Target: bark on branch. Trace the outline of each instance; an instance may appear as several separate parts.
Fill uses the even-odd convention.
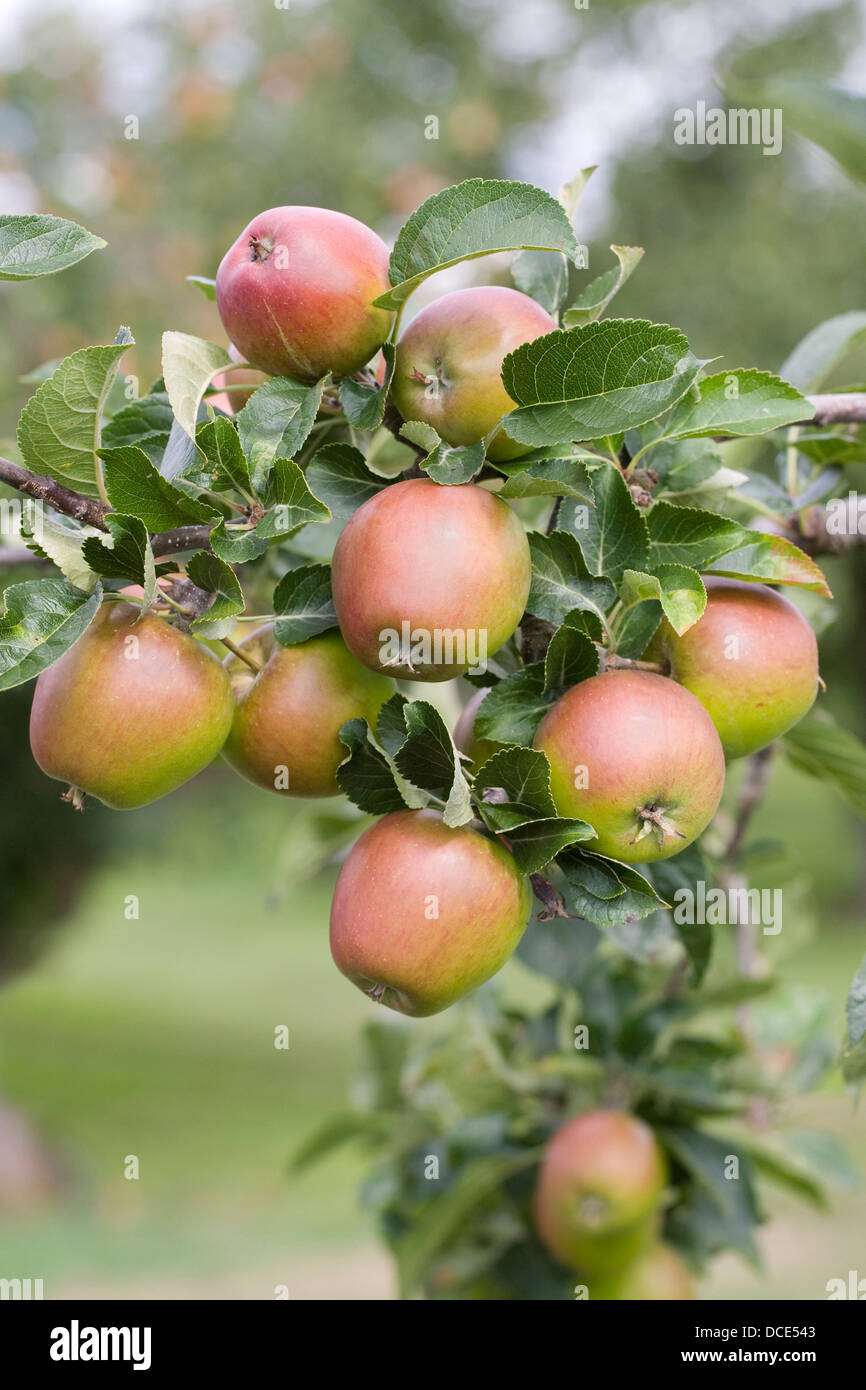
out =
[[[33,474],[11,461],[0,457],[0,480],[26,495],[48,504],[55,510],[84,524],[104,531],[108,530],[105,518],[110,509],[99,500],[89,498],[68,488],[54,479]],[[206,525],[192,525],[152,535],[151,539],[154,552],[158,557],[193,549],[209,549],[210,528]]]

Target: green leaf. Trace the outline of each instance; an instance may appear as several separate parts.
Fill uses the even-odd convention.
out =
[[[20,281],[56,273],[72,266],[96,250],[107,246],[106,241],[73,222],[43,214],[0,214],[0,280]]]
[[[454,1183],[442,1194],[433,1198],[413,1213],[413,1219],[407,1230],[396,1243],[395,1250],[402,1298],[406,1297],[420,1287],[428,1267],[437,1254],[449,1244],[460,1230],[466,1226],[476,1209],[497,1193],[508,1179],[538,1163],[541,1151],[534,1149],[523,1149],[516,1153],[486,1155],[464,1165]]]
[[[220,515],[217,511],[166,481],[139,446],[122,446],[109,449],[99,449],[99,456],[103,463],[105,488],[109,499],[115,510],[141,519],[150,532],[168,531],[178,527],[216,521]]]
[[[531,744],[539,722],[552,702],[544,693],[544,663],[540,661],[527,666],[502,680],[490,690],[480,707],[475,722],[475,732],[478,737],[506,744]]]
[[[218,345],[185,333],[166,331],[162,339],[162,364],[165,387],[175,417],[180,427],[194,444],[199,408],[206,390],[215,376],[228,367],[234,365],[226,349]]]
[[[378,1132],[379,1122],[375,1116],[363,1112],[345,1111],[330,1116],[296,1147],[290,1162],[290,1172],[297,1175],[352,1140],[370,1137]]]
[[[579,246],[564,208],[547,192],[529,185],[501,180],[472,178],[432,196],[414,212],[399,233],[391,256],[389,275],[393,289],[373,302],[380,307],[396,310],[427,276],[460,261],[506,250],[535,249],[560,251],[575,260]]]
[[[89,594],[97,584],[97,577],[84,559],[83,550],[84,541],[90,536],[97,536],[101,533],[93,527],[73,527],[48,513],[39,515],[39,523],[30,530],[26,520],[22,518],[21,535],[30,550],[35,554],[48,559],[56,565],[70,584]]]
[[[360,809],[371,814],[380,815],[407,808],[388,758],[375,743],[365,720],[358,718],[346,722],[339,731],[339,737],[348,750],[347,758],[337,770],[337,780],[343,792]]]
[[[545,458],[535,462],[519,461],[515,471],[509,473],[505,483],[497,495],[504,498],[519,498],[539,496],[555,496],[575,498],[587,507],[595,505],[589,475],[586,468],[579,458],[572,456],[556,458]]]
[[[618,264],[591,282],[575,299],[563,314],[563,324],[566,329],[577,327],[600,318],[613,298],[623,286],[637,267],[644,254],[644,248],[611,245],[611,249],[616,257]]]
[[[331,514],[327,506],[311,493],[304,474],[299,465],[289,458],[278,457],[274,460],[267,497],[269,509],[256,527],[256,534],[265,537],[288,537],[301,527],[312,522],[326,523],[331,520]]]
[[[215,279],[196,275],[188,275],[184,278],[199,289],[206,299],[212,302],[216,302],[216,283]]]
[[[707,599],[705,587],[698,573],[684,564],[661,564],[653,575],[631,570],[625,570],[619,595],[626,606],[649,599],[658,599],[665,615],[676,632],[681,635],[697,622],[704,611]]]
[[[854,430],[852,426],[845,426],[842,432],[829,431],[805,435],[798,432],[795,443],[796,449],[802,454],[820,464],[825,465],[826,472],[822,477],[838,479],[838,475],[827,465],[856,463],[866,461],[866,434],[861,430]]]
[[[358,507],[382,490],[389,483],[370,472],[361,451],[346,443],[331,443],[320,448],[306,468],[307,481],[315,496],[328,506],[335,522],[343,525]]]
[[[711,562],[727,552],[735,549],[754,537],[737,523],[715,513],[660,501],[652,506],[646,517],[649,532],[651,569],[656,570],[661,564],[680,564],[699,571],[705,569]]]
[[[714,477],[723,471],[723,458],[717,446],[711,439],[688,439],[677,442],[665,439],[654,445],[645,462],[659,475],[659,485],[654,494],[657,498],[664,492],[677,494],[699,490],[707,486]]]
[[[526,610],[538,618],[558,625],[574,608],[590,611],[601,617],[616,599],[616,589],[607,578],[593,578],[584,560],[581,548],[574,536],[564,531],[555,531],[549,536],[542,536],[538,533],[528,533],[532,559],[532,581]]]
[[[595,614],[583,614],[579,611],[567,615],[551,639],[545,658],[545,693],[555,698],[571,687],[596,674],[599,669],[599,653],[596,643],[602,634],[589,635],[584,618],[594,618],[601,629]]]
[[[205,460],[205,464],[200,466],[200,476],[213,491],[233,487],[249,498],[252,494],[252,484],[248,465],[236,427],[226,416],[218,416],[212,420],[200,424],[196,431],[196,443]]]
[[[738,369],[731,372],[721,372],[703,379],[696,384],[701,396],[697,401],[691,397],[680,401],[665,426],[665,435],[672,439],[721,435],[737,436],[758,434],[810,419],[815,410],[796,388],[771,373],[754,369]]]
[[[467,483],[479,472],[484,463],[485,451],[483,441],[467,446],[452,446],[440,440],[435,449],[420,464],[421,469],[438,483],[445,485],[459,485]]]
[[[509,831],[508,838],[511,851],[522,873],[527,875],[541,870],[563,851],[579,841],[594,838],[595,832],[591,825],[577,818],[552,817],[524,823]]]
[[[504,416],[503,424],[508,436],[519,442],[541,446],[560,444],[563,439],[596,440],[648,422],[675,404],[696,380],[701,364],[690,352],[686,338],[676,329],[642,320],[597,320],[580,328],[556,331],[519,347],[503,360],[502,381],[519,408]]]
[[[754,1263],[758,1261],[752,1231],[760,1219],[748,1156],[735,1141],[721,1139],[681,1126],[665,1126],[657,1131],[658,1137],[688,1174],[691,1192],[686,1188],[668,1219],[668,1233],[688,1248],[693,1248],[696,1240],[700,1241],[699,1249],[708,1254],[727,1247],[739,1250]],[[738,1180],[727,1178],[730,1155],[739,1159]]]
[[[451,826],[466,824],[473,816],[468,786],[451,736],[439,712],[427,702],[418,700],[406,704],[402,711],[407,733],[407,737],[393,759],[397,771],[416,788],[446,802],[444,813],[445,823]]]
[[[41,385],[25,406],[18,424],[17,440],[24,464],[34,472],[52,477],[89,497],[99,497],[97,451],[105,402],[116,377],[120,358],[133,341],[128,329],[120,329],[114,344],[81,349],[62,361],[50,378]]]
[[[587,920],[568,920],[556,917],[549,920],[532,919],[514,953],[527,968],[554,981],[558,991],[564,987],[579,988],[592,964],[599,939],[598,930]],[[589,1064],[593,1060],[584,1052],[578,1055]]]
[[[485,762],[476,775],[474,783],[474,792],[486,824],[495,831],[509,831],[515,827],[537,819],[553,817],[557,814],[550,787],[550,766],[546,755],[540,751],[522,747],[513,747],[497,752]],[[492,789],[506,793],[506,800],[487,800],[484,795]]]
[[[646,566],[649,554],[647,525],[643,514],[633,501],[624,477],[617,467],[606,464],[593,471],[590,478],[595,506],[576,514],[574,501],[567,502],[561,511],[560,522],[573,530],[590,573],[619,582],[627,569],[640,569]],[[581,527],[578,520],[586,523]]]
[[[236,616],[244,610],[244,599],[239,582],[229,564],[214,554],[199,550],[190,557],[186,567],[187,577],[198,587],[214,595],[214,601],[204,614],[191,623],[192,630],[200,636],[214,638],[226,636],[233,630]]]
[[[102,445],[107,448],[136,445],[143,450],[152,463],[158,466],[168,441],[174,419],[167,393],[159,391],[151,393],[132,402],[118,411],[104,426],[102,432]]]
[[[0,690],[10,689],[37,676],[61,657],[85,631],[95,615],[102,596],[99,585],[90,595],[60,579],[41,579],[10,585],[3,594],[4,609],[0,621]]]
[[[568,264],[562,253],[528,250],[520,253],[511,265],[512,278],[517,288],[534,299],[553,317],[557,316],[568,289]]]
[[[824,81],[808,80],[798,77],[785,77],[771,81],[763,91],[760,105],[784,110],[785,125],[825,149],[851,177],[860,183],[866,183],[866,95],[829,85]]]
[[[801,587],[815,592],[832,599],[832,593],[822,572],[816,563],[795,545],[784,537],[750,532],[743,533],[749,537],[748,543],[728,552],[708,566],[709,571],[729,577]]]
[[[619,656],[635,659],[642,657],[650,641],[662,620],[663,612],[660,602],[653,600],[648,600],[638,604],[622,613],[616,625],[616,652]]]
[[[348,422],[355,427],[370,430],[376,429],[382,424],[388,393],[393,376],[396,352],[395,345],[389,342],[383,345],[382,351],[386,366],[383,384],[372,385],[359,382],[350,377],[343,377],[339,389],[339,399]]]
[[[566,902],[572,912],[603,930],[608,930],[638,921],[659,909],[663,904],[655,889],[636,869],[582,850],[561,855],[558,862],[566,881]]]
[[[803,392],[818,392],[826,382],[836,367],[866,342],[866,311],[851,311],[831,318],[810,331],[795,348],[780,368],[780,375]]]
[[[82,548],[84,558],[91,569],[104,578],[118,578],[143,587],[142,605],[146,609],[152,604],[156,590],[155,564],[146,526],[137,516],[114,513],[107,513],[105,519],[111,540],[91,536],[84,540]]]
[[[837,1135],[827,1131],[799,1128],[782,1133],[781,1137],[786,1149],[799,1162],[822,1180],[849,1191],[856,1191],[862,1185],[862,1174],[858,1165],[850,1157],[843,1143]]]
[[[804,719],[785,735],[782,745],[789,760],[803,772],[830,783],[843,798],[860,815],[866,818],[866,747],[856,735],[839,725],[823,710]]]
[[[274,630],[276,639],[282,646],[293,646],[338,625],[332,597],[330,567],[325,564],[308,564],[287,572],[277,586],[273,596],[273,608],[277,617]]]
[[[313,385],[306,386],[285,378],[272,378],[257,389],[244,407],[235,417],[243,450],[249,462],[253,486],[258,496],[263,495],[271,468],[276,458],[292,459],[302,447],[312,429],[321,401],[324,379]]]
[[[423,421],[409,420],[402,423],[399,433],[402,437],[431,454],[441,442],[440,436],[434,427]]]

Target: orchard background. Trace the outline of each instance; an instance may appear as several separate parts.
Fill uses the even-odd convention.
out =
[[[866,305],[861,245],[865,151],[855,112],[812,83],[848,84],[864,49],[859,7],[691,6],[447,5],[361,7],[348,2],[243,12],[198,5],[49,8],[33,20],[15,5],[5,7],[0,79],[0,204],[6,212],[45,210],[83,222],[110,245],[64,275],[0,291],[0,435],[8,437],[33,385],[20,377],[130,323],[137,339],[123,366],[147,384],[159,373],[159,337],[166,327],[223,341],[215,311],[183,277],[213,274],[224,251],[255,211],[285,200],[337,207],[370,223],[389,241],[424,197],[469,176],[518,178],[554,189],[580,165],[601,163],[582,197],[577,228],[593,275],[609,267],[609,242],[645,247],[645,261],[617,297],[615,314],[678,325],[699,354],[775,370],[818,322]],[[392,1276],[354,1192],[368,1163],[350,1148],[287,1180],[287,1156],[345,1102],[371,1008],[333,969],[324,941],[333,870],[304,873],[319,862],[323,823],[312,810],[265,797],[218,765],[168,800],[127,818],[93,807],[73,818],[29,760],[26,688],[2,695],[2,739],[10,793],[4,800],[0,1092],[17,1110],[0,1118],[0,1170],[37,1173],[29,1191],[1,1193],[4,1273],[43,1276],[52,1293],[267,1297],[276,1283],[303,1297],[388,1296]],[[701,1291],[729,1297],[820,1296],[825,1282],[857,1264],[850,1233],[863,1223],[864,1196],[852,1186],[866,1146],[831,1055],[842,1042],[844,996],[862,954],[863,828],[829,783],[806,777],[779,759],[770,792],[753,820],[751,882],[784,889],[785,929],[760,943],[782,986],[758,1015],[766,1048],[784,1070],[789,1049],[810,1039],[817,1088],[784,1100],[786,1123],[844,1137],[851,1165],[824,1154],[818,1165],[831,1184],[830,1210],[815,1214],[772,1188],[763,1200],[773,1219],[757,1236],[767,1264],[759,1274],[730,1255],[717,1260]],[[806,601],[822,632],[823,707],[863,734],[862,550],[821,559],[836,601]],[[783,152],[769,159],[757,148],[676,146],[672,112],[699,99],[724,106],[736,96],[786,111]],[[508,278],[507,258],[488,258],[432,280],[422,293]],[[863,383],[866,353],[854,337],[822,389]],[[508,1000],[527,1002],[539,981],[515,961],[498,980]],[[142,1156],[142,1180],[123,1179],[127,1153]],[[273,1050],[272,1027],[291,1028],[289,1053]],[[123,900],[141,894],[141,919],[124,919]],[[41,1170],[20,1152],[38,1134]],[[3,584],[27,577],[28,570],[4,564]],[[140,120],[139,139],[124,138],[130,112]],[[747,445],[731,445],[725,459],[735,468]],[[846,472],[852,488],[862,485],[862,464]],[[48,926],[57,934],[50,952],[39,955]],[[410,1025],[438,1036],[441,1020]],[[22,1137],[21,1114],[39,1128]]]

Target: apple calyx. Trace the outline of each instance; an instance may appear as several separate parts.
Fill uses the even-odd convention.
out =
[[[659,848],[663,850],[667,836],[683,838],[687,838],[665,814],[665,807],[651,805],[637,808],[635,814],[640,824],[638,832],[630,844],[636,844],[649,834],[655,833],[658,840]]]
[[[425,373],[414,367],[410,375],[410,379],[425,385],[425,394],[431,399],[438,399],[443,390],[448,388],[450,383],[443,373],[441,357],[435,359],[436,368],[434,372]]]
[[[604,1197],[593,1193],[589,1193],[582,1196],[577,1205],[577,1211],[581,1224],[591,1228],[597,1227],[603,1222],[609,1211],[609,1203]]]
[[[266,236],[258,237],[254,235],[249,238],[250,254],[250,261],[257,262],[265,261],[271,254],[274,248],[274,244],[271,238]]]
[[[80,788],[70,785],[65,792],[61,794],[61,800],[72,805],[73,809],[82,813],[85,808],[85,793]]]

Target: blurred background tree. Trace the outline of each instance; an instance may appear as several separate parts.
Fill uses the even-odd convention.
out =
[[[82,222],[110,244],[70,272],[30,286],[0,284],[0,453],[14,457],[14,421],[30,390],[21,375],[130,324],[139,344],[125,361],[143,391],[159,371],[159,338],[166,327],[224,340],[215,309],[183,277],[214,274],[221,255],[256,210],[288,201],[336,207],[367,221],[388,239],[424,196],[470,175],[519,177],[552,189],[582,166],[600,165],[583,198],[578,229],[594,275],[609,265],[608,243],[645,245],[647,257],[618,300],[617,312],[680,325],[700,355],[724,354],[726,363],[776,368],[799,339],[822,319],[866,304],[866,265],[862,254],[863,192],[824,151],[786,129],[782,153],[768,158],[757,146],[676,146],[673,112],[785,74],[851,86],[864,65],[864,11],[856,0],[735,0],[721,8],[711,0],[608,1],[579,10],[571,0],[375,0],[294,0],[285,8],[187,0],[50,0],[38,7],[7,0],[0,14],[0,208],[50,211]],[[92,809],[82,828],[56,800],[56,788],[31,768],[24,803],[5,797],[0,819],[4,918],[30,934],[0,949],[0,970],[35,954],[34,926],[75,897],[62,871],[47,889],[43,869],[54,862],[87,864],[87,846],[108,855],[75,918],[82,937],[7,998],[0,1088],[26,1102],[86,1156],[99,1200],[82,1236],[79,1209],[34,1238],[60,1280],[79,1276],[64,1239],[81,1236],[97,1283],[112,1268],[166,1268],[165,1246],[178,1241],[177,1213],[164,1213],[187,1195],[189,1154],[198,1155],[201,1229],[185,1215],[188,1243],[204,1266],[216,1259],[213,1226],[244,1173],[239,1206],[268,1199],[260,1218],[224,1233],[224,1264],[305,1231],[306,1213],[274,1223],[271,1203],[291,1138],[339,1097],[349,1076],[354,1023],[365,1014],[331,969],[322,933],[328,884],[292,890],[281,911],[299,934],[289,946],[266,911],[281,863],[283,887],[309,834],[309,817],[240,786],[219,770],[133,821]],[[823,790],[788,773],[764,813],[768,834],[784,809],[798,869],[811,875],[824,950],[810,967],[841,996],[855,959],[850,939],[863,901],[862,832]],[[861,645],[863,561],[827,565],[839,617],[821,639],[828,700],[853,727],[865,725],[866,656]],[[304,1078],[279,1081],[258,1037],[259,1013],[280,998],[273,976],[293,980],[295,1026],[304,1038]],[[136,1214],[118,1162],[138,1124],[162,1143],[156,1192],[166,1243],[144,1232],[147,1197]],[[322,1182],[313,1235],[356,1240],[363,1232],[347,1194],[334,1201],[334,1173],[355,1175],[349,1159]],[[19,787],[26,750],[27,694],[13,694],[0,707],[7,786]],[[157,924],[123,939],[116,906],[135,874],[146,877]],[[229,827],[233,863],[214,869],[213,842]],[[132,1263],[118,1255],[114,1218],[134,1231]],[[215,1121],[207,1083],[220,1060],[222,1125]],[[837,386],[866,380],[866,361],[840,365]],[[298,1009],[298,986],[319,1004]],[[25,1229],[11,1253],[33,1248]]]

